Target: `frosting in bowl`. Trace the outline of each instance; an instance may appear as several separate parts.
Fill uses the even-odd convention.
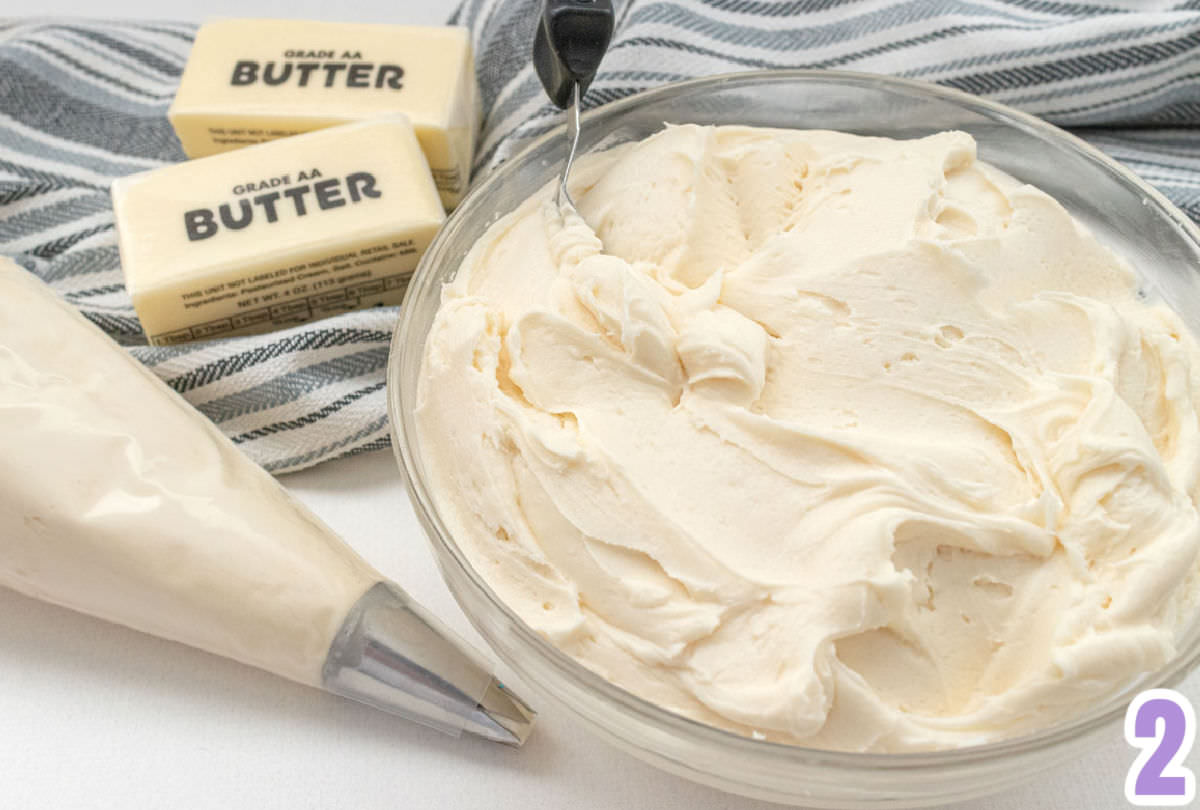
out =
[[[419,392],[418,443],[439,514],[478,572],[526,622],[584,665],[639,696],[700,721],[769,739],[844,750],[905,751],[978,744],[1056,723],[1166,663],[1197,611],[1200,348],[1174,312],[1143,297],[1132,271],[1049,196],[976,159],[974,140],[956,131],[907,142],[827,132],[688,126],[589,157],[572,177],[580,218],[557,209],[549,187],[487,230],[446,289],[427,344]]]

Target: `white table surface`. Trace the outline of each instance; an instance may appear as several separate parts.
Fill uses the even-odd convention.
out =
[[[772,807],[732,797],[660,772],[605,745],[556,712],[543,711],[532,739],[520,752],[470,738],[453,739],[320,692],[295,685],[250,668],[0,590],[0,809],[69,808],[173,808],[371,810],[382,808],[655,808],[659,810]],[[465,636],[482,645],[440,579],[390,453],[378,452],[288,476],[283,482],[367,558]],[[319,0],[195,0],[170,4],[155,0],[26,0],[16,9],[9,0],[2,13],[187,19],[200,20],[210,16],[270,16],[432,24],[443,21],[454,4],[445,0],[363,0],[347,5]],[[1116,733],[1085,759],[1008,794],[959,806],[960,810],[1055,810],[1124,808],[1123,779],[1134,753]],[[1200,699],[1200,673],[1194,673],[1180,689],[1195,702]],[[501,676],[524,694],[523,683],[501,668]],[[1200,758],[1194,750],[1188,765],[1200,770]]]

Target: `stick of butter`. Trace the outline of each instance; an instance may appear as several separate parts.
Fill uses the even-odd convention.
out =
[[[212,21],[199,29],[177,92],[168,115],[188,157],[198,158],[261,142],[392,112],[405,112],[413,124],[446,207],[453,208],[466,190],[478,116],[472,47],[466,29],[455,28],[251,19]]]
[[[411,273],[446,216],[410,123],[402,114],[393,114],[120,178],[112,184],[112,194],[125,283],[149,342],[158,345],[262,332],[368,306],[399,304]]]

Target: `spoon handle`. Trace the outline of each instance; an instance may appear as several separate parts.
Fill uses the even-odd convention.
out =
[[[557,107],[565,109],[571,101],[575,85],[579,86],[580,97],[585,93],[596,72],[612,38],[615,16],[611,0],[547,0],[534,41],[533,56],[535,68],[548,96]]]

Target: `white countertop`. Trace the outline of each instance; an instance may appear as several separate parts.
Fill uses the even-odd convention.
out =
[[[466,737],[457,740],[243,666],[0,590],[0,808],[172,808],[370,810],[377,808],[486,808],[522,810],[653,807],[662,810],[772,806],[731,797],[660,772],[605,745],[556,712],[543,711],[531,740],[520,752]],[[440,579],[426,541],[414,517],[391,453],[377,452],[289,476],[283,482],[369,560],[466,637],[482,645]],[[90,0],[24,0],[3,13],[194,19],[216,16],[276,16],[423,23],[442,22],[454,4],[440,0],[360,0],[349,7],[319,0],[189,0],[166,6],[158,0],[111,0],[99,7]],[[1123,781],[1134,754],[1116,732],[1088,757],[1007,795],[959,806],[961,810],[1053,810],[1124,808]],[[1200,671],[1180,687],[1195,703],[1200,699]],[[501,676],[527,695],[520,681],[501,669]],[[1200,755],[1194,750],[1187,764],[1200,770]]]

